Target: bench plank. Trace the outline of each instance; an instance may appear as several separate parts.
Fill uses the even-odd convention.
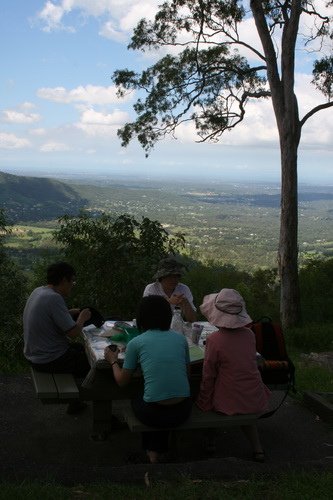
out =
[[[58,374],[39,372],[30,366],[31,374],[36,394],[38,398],[42,400],[42,402],[47,403],[67,402],[68,400],[79,399],[79,389],[72,374]]]
[[[79,399],[79,390],[77,386],[76,382],[72,374],[55,374],[54,372],[53,376],[55,384],[56,385],[59,399]]]
[[[36,393],[37,397],[41,399],[52,399],[58,397],[58,391],[52,374],[48,373],[39,372],[35,370],[31,367],[30,369],[34,386]]]
[[[232,426],[251,425],[257,420],[258,415],[254,414],[242,415],[236,415],[232,416],[222,415],[212,411],[206,412],[201,411],[196,405],[193,405],[191,415],[187,421],[175,428],[177,430],[208,428],[215,428]],[[161,430],[161,428],[154,428],[145,425],[135,417],[129,401],[126,405],[122,405],[121,411],[122,415],[130,430],[134,432],[154,431]]]

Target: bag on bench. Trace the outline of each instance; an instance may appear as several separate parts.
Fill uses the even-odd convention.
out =
[[[262,361],[259,367],[262,379],[266,385],[277,386],[282,386],[286,388],[284,396],[278,406],[274,409],[260,416],[260,418],[266,418],[272,416],[283,403],[287,396],[291,387],[295,393],[295,367],[287,353],[282,329],[280,324],[272,321],[270,317],[263,317],[252,323],[251,328],[255,335],[257,352],[263,357]]]
[[[281,403],[281,405],[288,393],[290,388],[295,392],[295,367],[292,361],[287,354],[283,332],[280,324],[272,321],[270,317],[263,317],[252,323],[251,328],[255,335],[256,339],[256,348],[258,353],[260,353],[263,359],[260,368],[259,366],[263,382],[268,385],[286,386],[286,393]]]

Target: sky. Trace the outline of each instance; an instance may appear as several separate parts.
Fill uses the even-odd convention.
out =
[[[153,64],[158,55],[127,50],[133,29],[142,17],[150,18],[155,13],[160,0],[1,0],[0,43],[1,65],[0,88],[0,171],[23,175],[40,175],[77,176],[87,173],[93,174],[155,177],[159,176],[203,178],[207,177],[228,180],[280,181],[280,159],[277,130],[270,100],[249,103],[244,121],[231,132],[226,132],[217,144],[197,143],[194,128],[190,125],[180,126],[175,138],[157,143],[147,160],[143,150],[136,141],[122,149],[116,130],[136,117],[132,109],[136,94],[119,99],[111,77],[116,69],[128,68],[138,70]],[[300,182],[333,184],[333,118],[332,108],[318,113],[308,120],[303,128],[299,154],[299,178]],[[324,102],[324,97],[311,85],[313,52],[298,49],[297,55],[296,92],[298,98],[301,117],[316,105]],[[251,43],[260,48],[253,21],[250,17],[242,28],[242,35]],[[325,47],[327,54],[333,47]],[[308,28],[301,24],[300,31]]]

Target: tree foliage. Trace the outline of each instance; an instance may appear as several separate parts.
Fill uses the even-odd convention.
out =
[[[0,210],[0,288],[1,292],[0,309],[0,315],[1,319],[0,326],[0,355],[7,357],[9,365],[17,354],[22,352],[22,314],[27,292],[27,281],[26,277],[20,268],[12,259],[7,256],[4,245],[6,235],[11,231],[7,224],[4,210]]]
[[[174,134],[178,125],[192,122],[195,126],[199,141],[217,141],[226,130],[231,130],[244,119],[246,106],[252,99],[271,98],[279,135],[281,158],[281,220],[278,256],[281,285],[281,319],[286,326],[297,323],[300,319],[300,304],[298,270],[298,242],[297,238],[298,222],[297,199],[297,154],[303,126],[312,115],[332,105],[332,17],[328,10],[333,4],[332,0],[323,3],[315,0],[260,1],[224,0],[169,0],[162,3],[153,21],[142,19],[135,29],[129,48],[143,51],[160,50],[161,58],[151,66],[139,73],[128,69],[116,71],[113,76],[120,97],[134,90],[140,95],[134,105],[136,120],[126,124],[117,132],[125,147],[135,136],[148,154],[157,141]],[[300,119],[295,89],[295,63],[297,51],[304,50],[319,51],[328,47],[329,55],[325,54],[314,63],[313,82],[322,93],[327,101],[311,109]],[[250,44],[241,34],[240,26],[249,21],[252,16],[262,48]]]
[[[154,64],[140,73],[128,69],[115,71],[113,78],[118,88],[118,96],[123,96],[127,91],[142,90],[148,93],[143,101],[141,95],[134,106],[138,118],[118,131],[124,147],[136,136],[147,154],[157,141],[172,133],[180,123],[190,121],[195,124],[200,140],[217,140],[225,130],[233,128],[244,118],[246,104],[250,99],[267,97],[283,91],[283,80],[289,70],[294,71],[294,50],[298,35],[297,31],[301,15],[309,17],[309,23],[315,17],[315,24],[305,43],[309,44],[314,39],[330,38],[330,18],[316,11],[316,1],[270,2],[251,1],[250,5],[264,49],[260,51],[239,37],[239,24],[249,19],[249,13],[245,8],[245,3],[238,0],[225,1],[213,0],[174,0],[163,3],[153,22],[142,18],[135,29],[129,48],[143,51],[176,47],[175,54],[168,53]],[[332,96],[332,55],[315,61],[313,83],[330,100]],[[278,41],[281,31],[284,38],[284,50],[292,50],[289,55],[291,67],[282,68],[280,77],[278,65],[278,51],[274,49],[273,43]],[[245,48],[252,53],[248,59],[239,52]],[[277,88],[271,89],[275,82]]]
[[[185,277],[187,286],[189,285],[194,297],[196,306],[199,306],[202,302],[204,295],[218,292],[223,288],[232,288],[238,290],[244,298],[249,313],[253,319],[258,319],[263,316],[269,316],[278,321],[279,311],[278,303],[279,287],[277,276],[277,269],[260,269],[252,273],[237,269],[235,266],[228,264],[219,264],[213,261],[209,261],[205,263],[197,262],[192,262],[189,273]]]
[[[110,317],[130,318],[135,316],[138,302],[142,295],[145,285],[150,282],[158,261],[163,257],[170,253],[174,254],[184,246],[184,237],[180,234],[170,236],[159,222],[144,218],[140,221],[129,215],[122,215],[116,218],[106,214],[96,218],[84,214],[77,217],[64,216],[59,221],[59,227],[55,232],[55,239],[62,245],[65,258],[74,265],[77,272],[77,283],[73,295],[73,300],[76,304],[93,306],[103,312],[105,316]]]
[[[304,313],[304,318],[306,322],[318,323],[323,322],[333,322],[333,295],[332,291],[333,275],[333,258],[328,259],[318,258],[312,258],[303,265],[300,270],[300,283],[302,291],[302,302]],[[333,337],[330,341],[333,342]]]
[[[0,208],[0,250],[2,253],[3,249],[3,242],[6,235],[10,234],[10,232],[11,230],[7,220],[6,221],[6,217],[4,209]]]
[[[314,77],[312,81],[319,90],[326,96],[329,101],[331,101],[333,94],[333,57],[326,57],[314,63],[313,76]]]

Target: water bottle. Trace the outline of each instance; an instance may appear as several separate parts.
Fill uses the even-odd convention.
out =
[[[179,333],[183,334],[184,330],[184,324],[182,316],[180,307],[177,307],[177,305],[174,309],[172,319],[170,328],[175,331]]]
[[[191,338],[193,344],[198,345],[199,343],[200,337],[204,326],[197,323],[193,323],[192,325]]]

